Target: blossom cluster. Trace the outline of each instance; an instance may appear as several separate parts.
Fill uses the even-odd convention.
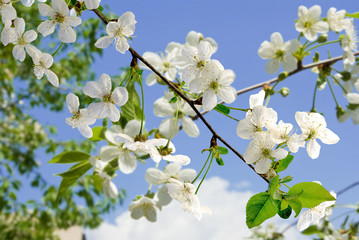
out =
[[[265,94],[263,89],[257,94],[251,95],[249,102],[250,107],[246,114],[246,118],[238,122],[237,129],[237,135],[242,138],[251,140],[244,154],[244,159],[247,164],[255,164],[255,169],[258,174],[266,174],[272,177],[275,169],[273,169],[275,159],[280,160],[286,158],[289,152],[283,148],[287,146],[290,152],[296,153],[300,147],[304,147],[307,141],[306,149],[309,156],[313,159],[318,158],[320,151],[320,146],[316,139],[320,139],[324,144],[334,144],[339,141],[339,137],[328,128],[324,117],[320,113],[296,112],[295,118],[302,132],[300,135],[293,131],[293,125],[289,123],[285,123],[280,120],[277,124],[278,118],[276,111],[263,105]]]

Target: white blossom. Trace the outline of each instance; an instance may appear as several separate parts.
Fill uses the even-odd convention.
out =
[[[218,48],[218,45],[215,41],[215,40],[209,37],[204,38],[203,34],[194,31],[190,31],[187,35],[186,37],[186,41],[185,45],[188,46],[198,47],[201,42],[205,41],[209,43],[211,45],[212,49],[212,53],[214,53],[216,52]]]
[[[102,185],[103,185],[103,189],[107,197],[113,198],[117,198],[118,194],[118,190],[115,184],[111,181],[111,177],[106,173],[104,172],[99,173],[99,175],[102,179],[103,180]]]
[[[87,109],[80,109],[79,111],[79,101],[78,97],[74,94],[73,93],[69,93],[66,97],[66,102],[69,110],[73,115],[74,116],[70,118],[66,118],[66,123],[73,128],[78,128],[79,132],[85,137],[90,139],[93,135],[92,129],[88,126],[95,123],[96,119],[90,117]]]
[[[196,218],[200,221],[202,217],[202,213],[199,199],[197,195],[195,193],[196,188],[190,183],[184,183],[172,178],[168,180],[170,182],[166,184],[166,186],[168,190],[168,194],[174,199],[181,203],[181,206],[183,210],[189,213],[194,214]]]
[[[269,132],[255,132],[253,140],[249,144],[243,156],[247,164],[255,163],[255,171],[260,174],[264,174],[268,172],[271,167],[272,160],[270,159],[272,158],[280,160],[284,158],[288,155],[287,151],[281,148],[273,149],[276,144],[271,138]]]
[[[131,37],[134,33],[135,29],[135,25],[137,22],[135,19],[135,15],[131,12],[127,12],[123,14],[119,18],[116,23],[112,21],[107,24],[106,29],[108,36],[104,36],[98,39],[94,45],[98,48],[106,48],[112,44],[110,43],[114,43],[117,51],[121,52],[123,55],[129,48],[128,39],[131,39]]]
[[[150,184],[157,185],[159,185],[163,183],[168,183],[170,178],[176,179],[183,182],[190,181],[194,180],[197,174],[195,170],[191,169],[181,169],[182,167],[180,164],[176,163],[170,163],[165,167],[164,171],[162,171],[156,168],[151,168],[147,169],[145,177],[146,181]]]
[[[301,135],[303,139],[309,140],[307,144],[307,152],[309,156],[313,159],[318,158],[320,151],[320,146],[316,139],[320,139],[323,143],[328,144],[334,144],[339,141],[339,137],[335,133],[328,129],[325,119],[322,115],[318,113],[300,112],[296,112],[295,118],[302,131]]]
[[[21,0],[21,2],[24,6],[28,7],[32,6],[35,1],[36,0]],[[46,0],[38,0],[38,2],[46,2]]]
[[[346,33],[341,41],[341,46],[345,52],[349,52],[356,51],[358,46],[357,45],[358,41],[357,32],[354,27],[352,20],[351,19],[351,23],[345,30]]]
[[[354,124],[359,124],[359,94],[357,93],[348,93],[346,96],[347,99],[350,105],[349,104],[347,112],[341,117],[343,118],[338,120],[341,122],[343,122],[346,121],[351,115],[352,120]]]
[[[92,156],[89,158],[89,162],[90,162],[92,166],[94,166],[95,171],[99,173],[103,172],[104,168],[106,167],[108,163],[107,161],[103,161],[99,156]]]
[[[162,74],[170,81],[176,80],[177,68],[184,68],[185,63],[182,56],[182,46],[175,42],[171,42],[166,46],[165,54],[161,53],[159,54],[152,52],[145,52],[142,57],[147,61],[158,71]],[[152,86],[157,82],[161,83],[163,82],[156,74],[152,72],[147,76],[146,81],[147,85]],[[150,69],[146,65],[140,62],[140,67],[146,69]]]
[[[199,76],[204,67],[210,60],[210,58],[213,53],[212,46],[206,41],[201,41],[198,46],[197,48],[192,46],[188,46],[186,47],[182,50],[182,54],[186,62],[186,66],[183,70],[181,76],[181,80],[185,82],[187,84],[194,79]]]
[[[260,105],[257,105],[253,107],[251,111],[247,111],[245,119],[239,121],[237,127],[237,134],[240,138],[245,139],[249,139],[253,138],[254,134],[259,131],[262,131],[263,127],[267,127],[276,123],[278,118],[277,116],[277,112],[271,108],[268,108],[264,106]]]
[[[41,79],[45,73],[48,80],[53,86],[58,87],[59,85],[59,80],[57,76],[54,72],[49,69],[52,66],[53,62],[53,58],[50,54],[46,53],[42,53],[37,49],[35,47],[31,48],[28,48],[28,53],[32,58],[34,65],[34,73],[37,78],[37,79]]]
[[[284,43],[282,36],[279,32],[276,32],[271,35],[271,42],[265,41],[262,43],[258,51],[258,55],[263,59],[269,59],[265,67],[267,73],[272,74],[276,73],[280,66],[281,61],[285,71],[290,72],[297,68],[297,59],[292,54],[297,51],[300,47],[300,43],[296,40],[292,40]]]
[[[254,94],[250,95],[249,102],[250,109],[252,109],[256,106],[263,106],[263,104],[265,97],[265,91],[263,90],[259,90],[261,91],[256,94]]]
[[[86,8],[90,10],[95,9],[97,9],[100,5],[101,0],[79,0],[79,2],[85,2],[85,4]]]
[[[344,91],[344,95],[353,92],[353,85],[354,87],[356,83],[359,83],[359,65],[345,64],[344,63],[343,71],[342,73],[338,73],[334,75],[334,79],[333,83],[342,85],[342,86],[346,92],[346,93]],[[356,90],[359,90],[359,86],[358,89]]]
[[[188,156],[184,155],[172,155],[176,150],[174,144],[170,141],[166,139],[162,138],[158,139],[151,139],[146,141],[153,146],[155,150],[149,153],[153,161],[158,162],[163,159],[164,160],[181,164],[182,165],[186,165],[190,163],[190,159]]]
[[[112,85],[110,77],[106,74],[102,74],[97,82],[93,81],[87,82],[83,90],[85,94],[93,98],[97,98],[102,99],[102,102],[92,103],[88,106],[88,110],[89,114],[95,118],[100,118],[98,119],[104,118],[108,116],[111,121],[116,122],[120,119],[120,112],[116,106],[116,105],[121,106],[127,102],[128,98],[128,93],[126,88],[122,87],[116,87],[111,94]]]
[[[17,59],[21,61],[22,62],[25,60],[26,54],[24,49],[27,49],[27,51],[31,51],[34,47],[29,43],[33,42],[37,37],[37,33],[33,30],[30,30],[25,32],[25,23],[24,19],[20,18],[16,18],[14,21],[14,28],[10,28],[6,33],[10,35],[4,38],[6,38],[13,44],[15,45],[12,52],[15,59]]]
[[[169,103],[169,100],[174,96],[173,93],[165,93],[165,97],[160,98],[155,101],[153,109],[156,116],[163,117],[169,117],[161,122],[159,128],[159,132],[165,137],[169,139],[173,129],[172,138],[179,132],[179,126],[182,122],[182,127],[188,136],[193,137],[197,137],[199,134],[199,130],[195,122],[190,117],[197,115],[193,110],[185,101],[179,100],[175,103]],[[177,123],[176,120],[176,115],[177,117]]]
[[[154,200],[145,196],[143,196],[139,199],[134,201],[130,204],[128,209],[131,213],[131,217],[134,219],[139,219],[144,216],[148,221],[152,222],[156,222],[157,218],[156,204]]]
[[[205,110],[212,110],[216,106],[218,101],[217,96],[221,99],[226,103],[232,103],[236,98],[236,92],[234,88],[229,85],[234,81],[235,75],[233,71],[229,70],[225,70],[220,62],[216,60],[212,60],[212,61],[206,64],[201,73],[199,78],[197,78],[191,81],[189,86],[191,91],[195,93],[203,91],[203,96],[202,103]]]
[[[78,26],[82,22],[81,18],[74,16],[69,16],[69,8],[64,0],[52,0],[52,4],[53,10],[49,5],[42,3],[38,4],[39,11],[42,16],[49,17],[49,19],[41,23],[37,28],[38,32],[40,32],[44,37],[52,34],[55,30],[57,23],[60,25],[58,33],[58,37],[61,42],[67,43],[71,43],[76,41],[76,34],[72,27]]]
[[[0,14],[2,17],[2,22],[5,23],[7,21],[15,19],[17,15],[15,8],[12,5],[11,0],[0,0]]]
[[[344,19],[346,12],[345,10],[341,10],[337,11],[336,8],[333,7],[329,9],[327,13],[327,21],[329,25],[330,30],[337,32],[339,32],[348,27],[352,24],[350,19]]]
[[[320,20],[321,11],[321,7],[317,5],[313,5],[309,10],[304,6],[300,6],[298,9],[298,15],[299,19],[296,23],[295,25],[296,29],[298,32],[302,32],[305,37],[310,41],[315,41],[317,38],[317,34],[320,33],[327,33],[329,29],[329,25],[325,22]]]
[[[332,201],[326,201],[319,204],[318,206],[311,208],[302,214],[299,218],[297,224],[297,230],[302,231],[309,227],[312,224],[318,224],[320,220],[321,219],[328,215],[328,211],[330,206],[334,205],[336,201]],[[331,194],[334,198],[336,198],[336,194],[332,191]]]

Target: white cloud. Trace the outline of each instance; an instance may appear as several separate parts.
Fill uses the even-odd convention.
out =
[[[129,212],[125,212],[116,218],[115,224],[104,222],[98,229],[86,231],[86,237],[90,240],[98,240],[102,239],[111,240],[125,239],[138,240],[148,239],[165,240],[169,239],[174,240],[192,240],[202,239],[215,240],[220,239],[229,240],[234,239],[238,240],[243,239],[251,235],[251,231],[246,227],[245,220],[245,207],[248,200],[254,193],[250,191],[229,190],[229,182],[218,177],[212,177],[204,182],[199,192],[199,197],[202,205],[206,205],[210,207],[213,213],[211,216],[205,215],[199,223],[194,216],[184,212],[178,203],[173,201],[170,205],[163,208],[158,214],[156,223],[150,223],[143,218],[136,221],[131,218]],[[295,227],[286,232],[286,239],[309,239],[298,233]],[[280,219],[275,218],[276,226],[281,230],[294,220],[291,220],[281,223]],[[245,186],[248,184],[236,184],[233,186]]]

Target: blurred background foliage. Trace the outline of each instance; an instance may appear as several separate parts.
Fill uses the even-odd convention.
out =
[[[102,50],[94,47],[96,31],[100,23],[99,19],[88,19],[76,28],[78,39],[76,43],[64,45],[58,55],[52,69],[58,76],[61,84],[59,88],[55,88],[44,78],[40,80],[34,76],[31,58],[27,57],[23,64],[12,57],[12,45],[0,47],[0,219],[1,239],[25,240],[30,239],[57,239],[53,234],[55,229],[66,228],[76,225],[92,228],[96,227],[102,222],[101,215],[110,212],[117,204],[121,204],[126,192],[121,190],[118,199],[108,199],[102,194],[102,190],[93,183],[94,179],[89,176],[82,178],[75,187],[65,193],[59,203],[56,202],[57,186],[53,186],[46,181],[38,171],[41,162],[37,159],[37,152],[43,151],[52,156],[62,151],[79,150],[90,152],[95,148],[95,143],[88,140],[81,142],[73,140],[69,141],[60,141],[56,139],[56,126],[43,126],[37,117],[28,113],[35,108],[50,111],[60,111],[66,106],[65,102],[66,94],[70,92],[78,93],[86,81],[95,80],[95,74],[91,67],[96,55],[102,55]],[[14,5],[17,11],[18,16],[25,19],[27,29],[36,28],[41,19],[37,7],[26,8],[19,3]],[[53,54],[61,43],[56,38],[56,34],[52,34],[52,38],[43,40],[40,34],[34,45],[42,51]],[[24,201],[18,195],[28,185],[41,192],[42,197]],[[89,98],[79,96],[81,103],[88,104]],[[26,186],[22,184],[26,178]],[[80,201],[82,206],[77,205]]]

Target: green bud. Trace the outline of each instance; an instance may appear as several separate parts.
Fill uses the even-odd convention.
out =
[[[327,36],[328,38],[327,34],[322,34],[322,36],[321,34],[317,40],[318,43],[323,43],[327,41]]]
[[[283,72],[278,75],[278,80],[281,81],[287,78],[288,76],[288,72]]]
[[[351,73],[346,71],[342,71],[344,72],[340,72],[340,73],[342,76],[343,81],[349,81],[351,78]]]
[[[283,97],[287,97],[289,95],[290,91],[287,87],[282,87],[279,91],[279,92]]]
[[[346,112],[341,106],[337,106],[336,109],[336,113],[337,119],[338,119],[346,113]]]

